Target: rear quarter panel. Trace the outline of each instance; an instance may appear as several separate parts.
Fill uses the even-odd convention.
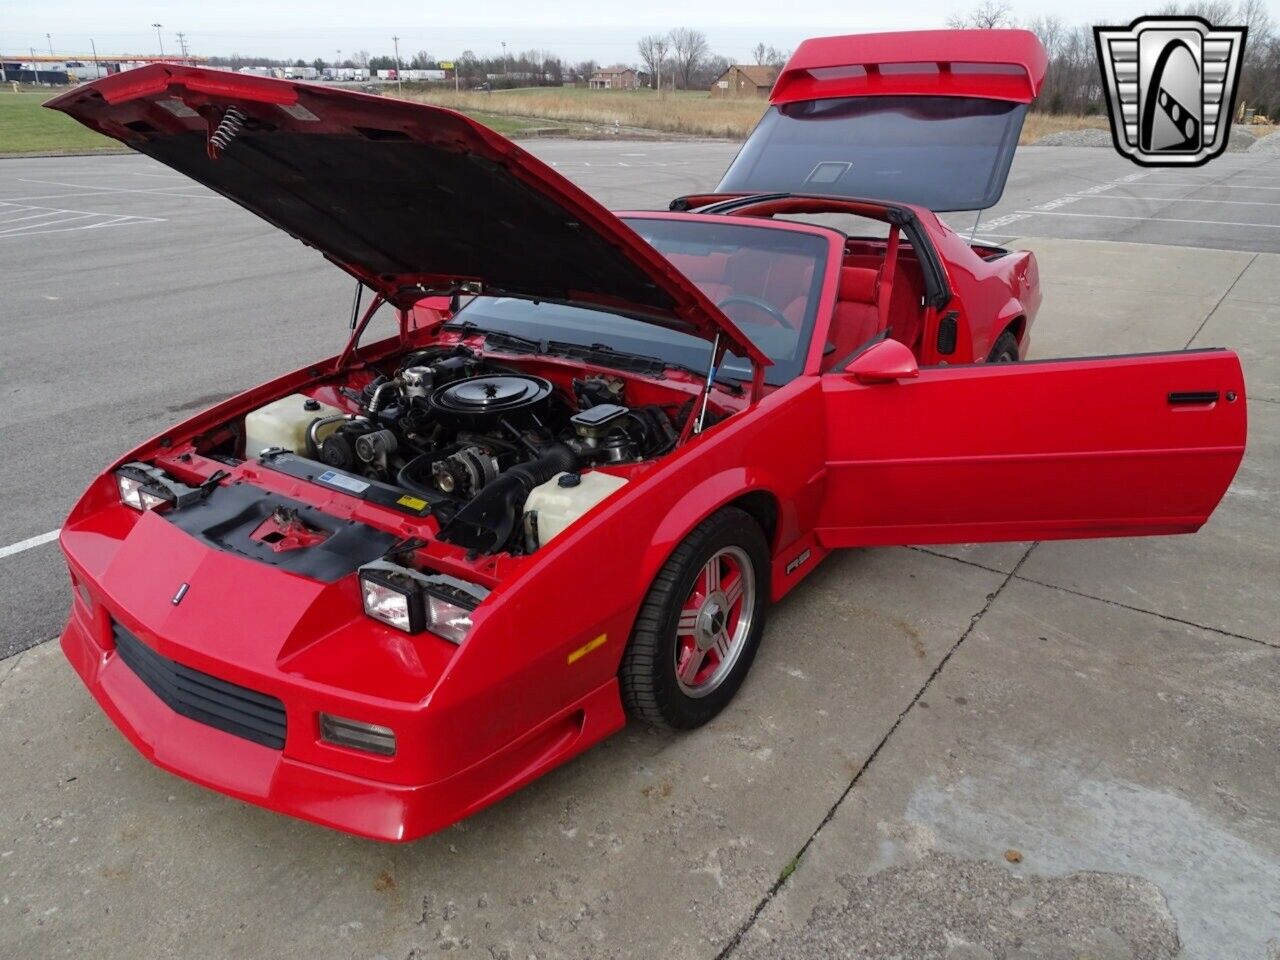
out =
[[[955,354],[943,358],[949,363],[984,362],[1000,334],[1011,327],[1019,340],[1020,355],[1025,357],[1031,327],[1042,300],[1037,263],[1033,252],[1016,250],[993,259],[984,259],[974,252],[967,240],[927,211],[921,218],[934,243],[951,285],[953,300],[944,310],[958,311],[960,333]]]

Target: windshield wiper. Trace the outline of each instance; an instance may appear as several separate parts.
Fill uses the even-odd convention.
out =
[[[460,331],[464,336],[476,334],[484,336],[486,344],[519,353],[549,353],[548,341],[540,341],[505,332],[486,329],[468,320],[460,320],[444,323],[444,329]]]

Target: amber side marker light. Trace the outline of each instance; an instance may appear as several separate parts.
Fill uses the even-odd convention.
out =
[[[361,722],[324,713],[319,713],[320,736],[323,742],[384,756],[393,756],[396,751],[396,739],[394,731],[384,726]]]

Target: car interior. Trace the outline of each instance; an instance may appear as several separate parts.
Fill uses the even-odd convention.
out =
[[[789,211],[772,217],[835,229],[847,237],[836,302],[824,352],[823,373],[831,369],[863,344],[887,330],[888,336],[915,350],[923,332],[925,283],[922,269],[912,245],[896,224],[860,214]],[[759,249],[737,251],[719,251],[705,255],[671,253],[668,258],[716,303],[746,294],[766,302],[793,326],[800,322],[813,268],[804,258],[767,255]],[[759,324],[778,324],[781,320],[736,298],[724,307],[732,319]],[[753,209],[737,215],[757,215]]]

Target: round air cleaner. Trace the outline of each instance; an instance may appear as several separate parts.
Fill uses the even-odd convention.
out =
[[[549,381],[536,377],[511,374],[472,377],[443,386],[433,392],[430,402],[432,410],[442,417],[464,423],[474,423],[532,409],[543,405],[551,395],[553,387]]]

